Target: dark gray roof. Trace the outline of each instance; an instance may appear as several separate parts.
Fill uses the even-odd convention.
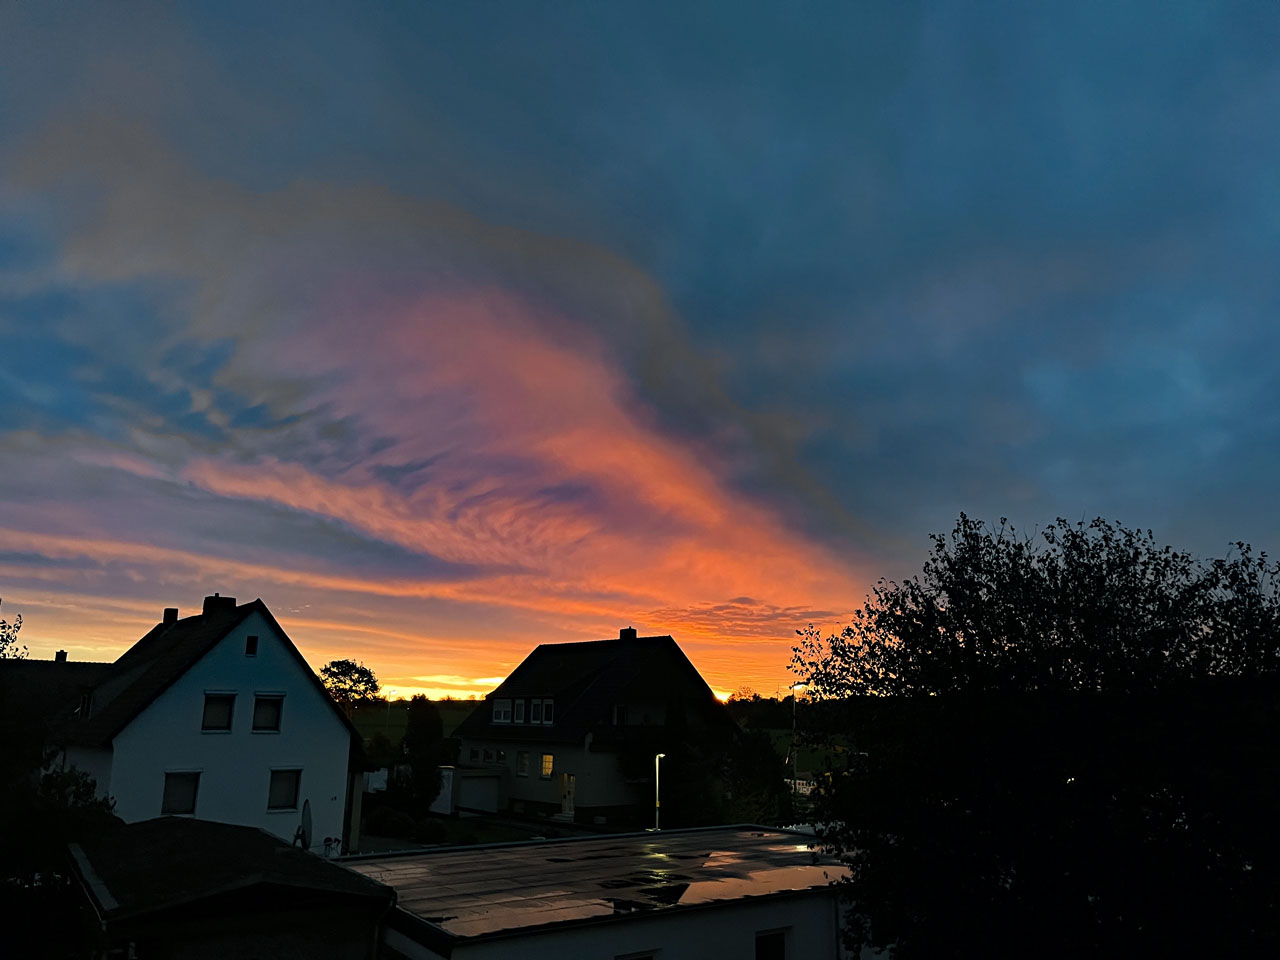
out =
[[[678,699],[696,706],[714,723],[735,726],[723,706],[670,635],[539,645],[483,703],[455,730],[455,737],[537,741],[580,742],[593,728],[610,723],[612,706],[628,697],[644,696],[659,700]],[[496,698],[554,698],[556,719],[553,725],[492,724],[492,700]]]
[[[70,845],[73,864],[101,919],[108,921],[153,913],[196,902],[214,896],[262,885],[392,903],[395,892],[372,880],[288,844],[258,828],[185,818],[163,817],[119,827],[92,843]]]
[[[91,689],[101,682],[111,671],[112,664],[83,661],[62,661],[22,659],[0,659],[0,695],[8,705],[16,706],[22,714],[32,720],[48,722],[66,709],[74,708],[83,692]]]
[[[404,855],[358,858],[344,862],[353,870],[396,889],[399,909],[416,920],[417,932],[440,943],[505,934],[556,924],[606,921],[643,912],[679,910],[703,905],[798,892],[826,886],[848,873],[842,864],[812,847],[814,837],[783,830],[748,825],[482,847],[454,848]]]

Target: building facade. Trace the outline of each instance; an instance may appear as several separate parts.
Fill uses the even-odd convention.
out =
[[[166,610],[164,619],[106,670],[91,688],[83,689],[53,727],[63,766],[84,770],[95,779],[99,795],[114,799],[116,814],[128,823],[164,816],[182,816],[262,828],[276,837],[292,842],[302,825],[304,807],[312,818],[308,844],[316,852],[337,853],[357,845],[361,791],[360,740],[353,727],[261,599],[239,606],[233,597],[206,597],[201,614],[179,619],[175,609]]]

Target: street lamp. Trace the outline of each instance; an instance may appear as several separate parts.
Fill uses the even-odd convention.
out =
[[[660,760],[665,757],[665,753],[659,753],[655,755],[655,821],[654,830],[659,831],[660,801],[659,779],[660,767]]]
[[[793,719],[791,749],[793,772],[793,797],[798,796],[798,752],[796,746],[797,723],[796,725],[797,689],[807,688],[808,684],[803,682],[798,682],[790,685],[793,703]]]

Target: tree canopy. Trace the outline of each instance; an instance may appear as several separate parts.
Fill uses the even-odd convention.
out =
[[[19,613],[12,622],[0,618],[0,659],[14,659],[25,658],[28,649],[18,643],[18,635],[23,623],[22,617]]]
[[[373,671],[365,665],[348,659],[332,660],[320,669],[320,677],[326,688],[337,702],[348,707],[354,703],[365,702],[377,698],[380,689],[380,685]]]
[[[1020,536],[1004,521],[993,527],[962,515],[949,536],[936,536],[921,573],[901,583],[882,581],[840,634],[804,629],[792,665],[824,708],[808,712],[826,727],[809,733],[843,746],[815,798],[824,841],[851,866],[849,932],[853,942],[894,947],[899,960],[917,956],[1168,955],[1189,950],[1251,952],[1276,946],[1277,849],[1269,823],[1280,800],[1275,746],[1280,729],[1276,679],[1280,658],[1280,576],[1276,566],[1240,542],[1226,559],[1202,560],[1158,543],[1152,534],[1098,519],[1088,524],[1059,521],[1033,537]]]

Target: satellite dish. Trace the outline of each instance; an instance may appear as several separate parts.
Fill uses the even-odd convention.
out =
[[[301,821],[295,832],[293,845],[301,845],[304,850],[309,850],[311,844],[312,826],[311,810],[309,800],[304,800]]]

